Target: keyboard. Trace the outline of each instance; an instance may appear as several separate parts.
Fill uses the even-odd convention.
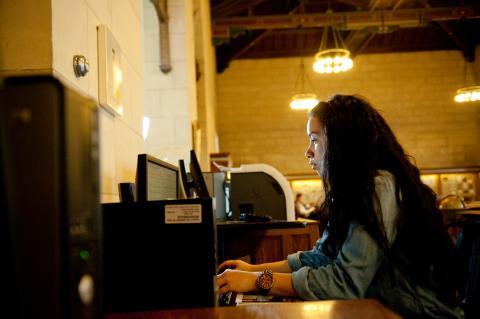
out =
[[[272,218],[270,217],[272,216],[264,215],[258,215],[250,213],[240,213],[238,220],[248,222],[270,222]]]

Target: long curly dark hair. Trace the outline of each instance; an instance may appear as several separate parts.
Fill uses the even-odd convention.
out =
[[[391,258],[393,263],[400,262],[394,259],[399,251],[411,261],[409,265],[404,265],[410,275],[420,282],[429,278],[430,270],[435,269],[435,277],[440,279],[442,288],[449,290],[458,286],[456,254],[455,247],[446,230],[440,213],[435,204],[436,197],[433,191],[421,182],[419,171],[407,155],[384,119],[366,100],[355,96],[337,95],[327,102],[321,102],[310,111],[310,116],[318,119],[320,124],[325,130],[327,139],[322,180],[326,190],[326,205],[329,212],[328,238],[324,243],[323,249],[334,256],[338,253],[347,236],[350,223],[355,221],[363,225],[368,233],[384,251],[387,258]],[[378,200],[375,193],[374,177],[378,174],[378,170],[385,170],[394,175],[396,188],[396,200],[400,209],[396,221],[396,238],[392,246],[388,244],[381,213],[375,212],[374,201]]]

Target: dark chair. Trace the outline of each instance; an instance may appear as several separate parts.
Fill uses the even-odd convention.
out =
[[[457,239],[456,244],[460,257],[460,262],[464,263],[466,275],[465,278],[465,287],[463,291],[460,291],[460,296],[466,319],[480,318],[480,220],[466,220],[449,223],[447,227],[459,227],[461,231]]]

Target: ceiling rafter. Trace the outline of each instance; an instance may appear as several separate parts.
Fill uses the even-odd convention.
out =
[[[466,61],[473,62],[475,59],[475,50],[473,46],[470,46],[459,38],[459,37],[453,30],[446,21],[437,21],[437,22],[440,27],[447,35],[452,41],[463,53],[464,57]],[[431,8],[431,5],[430,5],[428,0],[421,0],[422,5],[427,8]]]
[[[273,30],[254,30],[250,34],[244,35],[232,40],[228,43],[216,47],[217,55],[217,72],[221,73],[224,69],[228,67],[229,62],[233,59],[239,57],[252,48],[259,41],[263,38],[270,34]],[[288,11],[288,15],[294,13],[298,10],[299,3],[298,1],[290,7]]]
[[[369,42],[373,39],[375,35],[373,33],[362,30],[352,30],[348,35],[345,41],[346,47],[350,50],[352,57],[356,56],[359,53],[364,49]],[[374,11],[379,4],[379,0],[371,0],[368,4],[368,11]]]
[[[233,4],[234,6],[237,1],[235,0],[225,0],[221,2],[213,6],[212,5],[211,12],[212,16],[221,16],[221,11],[232,6]]]
[[[220,17],[225,17],[236,13],[240,13],[246,10],[249,10],[262,3],[267,0],[258,0],[240,1],[230,0],[227,5],[223,5],[222,6],[223,2],[217,6],[212,8],[212,15]]]
[[[260,40],[273,32],[273,30],[265,30],[260,34],[250,41],[249,41],[247,45],[246,45],[241,49],[233,54],[232,59],[234,59],[242,55],[243,54],[260,41]]]
[[[430,50],[461,50],[466,57],[474,55],[471,48],[480,43],[480,33],[476,31],[480,29],[480,5],[474,0],[308,0],[212,0],[212,33],[217,52],[217,68],[219,72],[226,68],[231,60],[249,58],[293,57],[315,54],[318,50],[323,28],[327,25],[334,25],[339,28],[352,54],[398,52],[410,52]],[[334,13],[327,16],[326,11],[330,6]],[[295,13],[286,13],[296,5]],[[425,7],[422,2],[426,2],[432,6]],[[304,11],[299,7],[303,4]],[[304,38],[300,43],[298,38]]]
[[[301,27],[308,28],[329,26],[333,24],[337,25],[340,29],[349,30],[363,29],[370,26],[389,26],[412,27],[422,26],[431,21],[442,21],[464,19],[475,19],[480,18],[480,14],[477,9],[471,6],[463,7],[444,7],[409,9],[370,11],[336,12],[328,13],[304,14],[275,15],[243,17],[225,18],[214,19],[212,24],[214,29],[223,28],[239,28],[247,30],[278,29],[289,29]]]
[[[360,30],[353,30],[348,36],[345,42],[348,49],[350,49],[352,57],[354,57],[362,52],[367,46],[371,40],[375,37],[375,33],[371,32],[367,32]],[[381,5],[381,1],[376,0],[372,0],[369,4],[369,11],[374,11]],[[389,9],[395,10],[399,8],[402,4],[404,0],[397,0],[395,4]],[[381,8],[388,9],[388,6],[381,6]]]

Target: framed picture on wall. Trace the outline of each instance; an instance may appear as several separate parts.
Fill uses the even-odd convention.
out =
[[[106,25],[99,25],[97,29],[98,55],[98,90],[99,104],[110,113],[115,116],[117,115],[122,116],[124,112],[122,101],[122,78],[121,51],[120,46]]]

